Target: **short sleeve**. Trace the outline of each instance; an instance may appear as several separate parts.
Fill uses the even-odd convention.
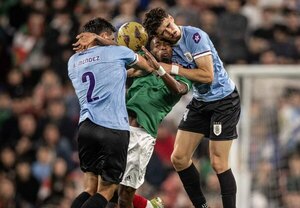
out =
[[[211,54],[211,42],[208,35],[203,31],[199,29],[195,28],[191,29],[193,30],[189,30],[187,35],[188,41],[187,40],[188,47],[190,51],[192,54],[194,60],[202,56],[205,56]]]
[[[138,56],[135,52],[128,48],[124,46],[119,46],[120,54],[121,59],[124,61],[126,66],[131,66],[137,63],[138,61]]]
[[[75,66],[75,64],[74,59],[75,55],[73,55],[68,61],[68,75],[71,80],[72,78],[73,73]]]

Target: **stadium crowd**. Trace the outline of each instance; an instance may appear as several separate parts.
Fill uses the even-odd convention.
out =
[[[90,19],[97,16],[107,18],[117,28],[127,21],[141,22],[146,10],[157,7],[165,8],[172,14],[179,25],[190,25],[199,27],[209,34],[225,64],[300,64],[300,0],[294,0],[157,0],[0,0],[0,185],[0,208],[68,207],[82,185],[81,175],[76,152],[76,138],[79,107],[74,92],[67,75],[67,60],[73,54],[72,45],[82,25]],[[260,157],[268,160],[253,161],[253,169],[257,172],[253,189],[259,190],[266,200],[271,200],[273,207],[283,207],[292,208],[300,205],[300,162],[299,127],[300,89],[289,91],[281,104],[279,112],[264,111],[264,114],[255,113],[258,108],[262,108],[258,102],[253,108],[251,117],[259,121],[266,115],[283,122],[277,123],[269,133],[258,121],[252,128],[254,137],[261,138],[261,144],[275,143],[273,137],[281,125],[296,125],[295,132],[289,133],[281,132],[280,138],[286,138],[285,143],[286,150],[283,155],[288,158],[285,164],[278,165],[278,154]],[[167,208],[187,208],[191,206],[178,177],[174,172],[170,159],[177,127],[176,121],[168,119],[163,122],[159,129],[156,147],[146,175],[147,182],[138,192],[148,197],[161,196]],[[207,142],[202,142],[195,155],[195,161],[201,160],[201,173],[205,179],[203,183],[211,208],[221,208],[221,201],[216,200],[219,194],[217,178],[209,166],[207,149]],[[272,168],[279,166],[284,170],[285,176],[272,175]],[[278,177],[279,184],[267,183],[269,177]],[[275,186],[283,191],[274,193],[264,191],[269,189],[276,190]],[[260,144],[253,144],[252,149],[255,155]],[[281,197],[282,192],[291,194],[286,197]],[[295,205],[291,204],[288,200],[294,200]],[[296,121],[292,116],[299,116]],[[280,185],[286,183],[285,189]],[[279,152],[274,148],[272,152]]]

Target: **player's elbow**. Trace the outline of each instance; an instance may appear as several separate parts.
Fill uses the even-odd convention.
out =
[[[195,80],[204,84],[211,84],[213,82],[214,78],[213,74],[208,73],[206,74],[200,74],[197,76],[197,80]]]
[[[178,84],[177,84],[175,88],[172,90],[173,93],[177,95],[182,95],[186,94],[188,90],[186,85],[184,84],[180,84],[182,83]]]
[[[209,75],[211,76],[207,76],[206,81],[205,83],[208,84],[212,84],[214,77],[213,75]]]
[[[183,90],[179,88],[175,88],[177,89],[173,90],[173,93],[177,95],[181,95],[184,94]]]

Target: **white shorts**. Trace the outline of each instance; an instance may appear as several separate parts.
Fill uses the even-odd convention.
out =
[[[126,169],[121,184],[127,186],[137,189],[143,184],[145,176],[147,166],[151,157],[153,152],[156,139],[154,138],[142,128],[136,127],[130,127],[130,139],[128,149]]]

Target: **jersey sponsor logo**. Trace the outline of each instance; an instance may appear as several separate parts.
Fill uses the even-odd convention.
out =
[[[123,180],[127,181],[131,181],[131,175],[129,175]],[[121,177],[120,176],[120,178],[121,178]]]
[[[193,35],[193,39],[195,43],[199,43],[199,42],[201,39],[201,37],[199,33],[198,32]]]
[[[214,122],[213,127],[213,133],[217,136],[219,136],[222,132],[222,126],[221,122]]]
[[[185,56],[189,62],[192,62],[193,60],[192,54],[189,52],[184,53]]]

